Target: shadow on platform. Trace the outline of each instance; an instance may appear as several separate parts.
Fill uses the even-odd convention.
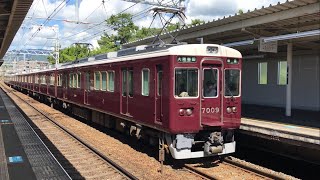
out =
[[[292,116],[290,117],[285,116],[285,108],[273,107],[257,105],[253,105],[243,104],[242,107],[242,117],[247,118],[251,118],[265,120],[274,122],[278,122],[282,123],[291,124],[310,127],[320,128],[320,111],[312,111],[304,110],[292,109]]]

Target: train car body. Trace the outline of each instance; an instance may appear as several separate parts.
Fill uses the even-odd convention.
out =
[[[68,109],[74,114],[89,120],[100,123],[107,127],[126,130],[137,137],[146,136],[164,137],[172,156],[177,159],[183,159],[226,154],[235,152],[234,129],[239,128],[241,115],[241,54],[236,50],[218,45],[210,44],[199,44],[195,45],[178,45],[159,48],[150,50],[146,47],[110,53],[76,62],[63,65],[57,68],[8,77],[6,83],[17,88],[26,90],[30,93],[55,105]],[[22,82],[23,77],[28,79]]]

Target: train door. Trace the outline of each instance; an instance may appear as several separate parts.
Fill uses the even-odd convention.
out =
[[[130,116],[129,106],[129,102],[133,97],[133,69],[131,68],[123,68],[121,71],[121,98],[120,109],[121,113],[126,115],[129,116]]]
[[[221,114],[221,104],[222,106],[221,98],[222,76],[222,65],[221,61],[217,60],[207,60],[202,63],[202,69],[201,73],[202,81],[201,107],[201,124],[204,125],[212,126],[217,125],[221,125],[222,121]]]
[[[88,98],[90,91],[90,72],[86,72],[85,74],[84,87],[84,104],[90,105],[89,104],[89,98]]]
[[[68,99],[67,95],[68,89],[68,74],[63,74],[63,84],[62,82],[63,90],[63,97],[64,99]]]
[[[161,124],[162,122],[163,115],[162,106],[163,105],[162,92],[163,88],[162,79],[163,74],[162,65],[156,65],[155,84],[155,118],[155,122]]]

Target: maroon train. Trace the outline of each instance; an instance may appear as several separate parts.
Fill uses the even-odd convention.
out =
[[[173,158],[181,159],[220,155],[235,152],[234,129],[239,128],[241,115],[241,54],[236,50],[218,45],[210,44],[195,44],[193,45],[170,45],[159,47],[140,46],[136,48],[131,48],[63,64],[56,68],[5,76],[7,84],[49,103],[56,107],[64,108],[76,115],[107,127],[129,132],[132,135],[152,141],[162,138],[167,145]]]

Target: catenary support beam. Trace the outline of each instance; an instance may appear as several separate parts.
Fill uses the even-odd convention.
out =
[[[292,43],[288,43],[287,48],[287,80],[286,95],[286,116],[291,116],[291,105],[292,107],[291,101],[292,83],[292,50]]]

